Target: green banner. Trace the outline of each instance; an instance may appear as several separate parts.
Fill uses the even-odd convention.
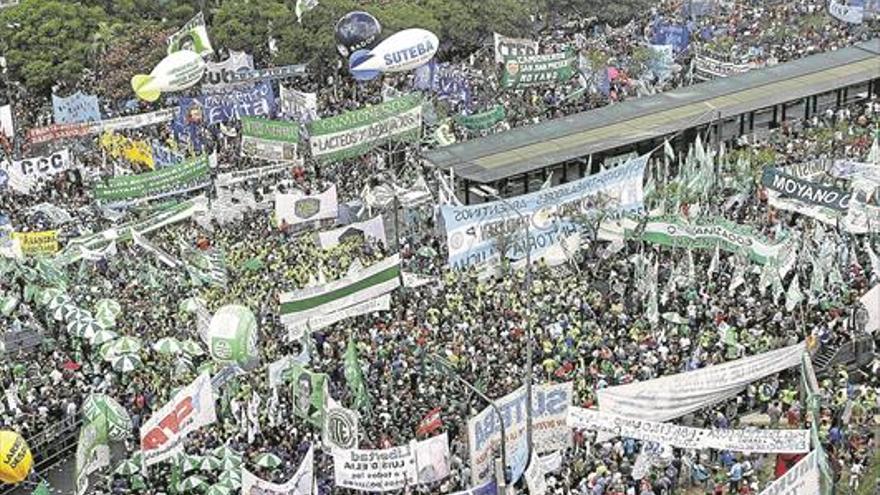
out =
[[[241,151],[242,155],[274,161],[294,161],[296,157],[297,144],[299,140],[299,124],[294,122],[276,121],[254,117],[242,117],[242,132]]]
[[[667,246],[682,247],[689,249],[701,249],[719,247],[727,251],[736,253],[742,252],[755,262],[763,264],[775,259],[780,262],[784,253],[788,248],[787,240],[773,241],[755,232],[748,227],[730,222],[722,218],[704,218],[690,223],[680,217],[668,216],[647,219],[644,227],[626,228],[624,236],[628,239],[639,239],[649,242]]]
[[[502,76],[502,88],[516,89],[528,86],[544,84],[554,84],[569,80],[575,73],[576,56],[572,50],[566,49],[565,51],[551,54],[511,57],[504,60],[504,72]]]
[[[323,428],[323,417],[326,401],[327,374],[315,373],[308,370],[299,364],[293,363],[289,369],[285,371],[285,378],[291,385],[294,414],[299,417],[307,420],[319,428]]]
[[[363,155],[375,147],[392,140],[410,142],[420,140],[422,117],[422,102],[418,95],[412,94],[377,105],[342,114],[338,116],[314,121],[309,125],[311,150],[313,158],[323,161],[334,161]]]
[[[114,177],[102,184],[98,184],[95,189],[96,199],[104,201],[113,201],[139,199],[183,189],[197,179],[204,177],[209,173],[209,161],[207,155],[202,155],[188,161],[152,172],[129,176]]]
[[[491,109],[477,114],[455,116],[456,123],[472,131],[488,129],[506,118],[506,113],[505,108],[501,105],[497,105]]]

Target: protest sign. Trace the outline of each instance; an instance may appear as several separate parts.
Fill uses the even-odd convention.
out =
[[[33,232],[17,232],[12,234],[12,238],[19,241],[22,254],[29,256],[46,255],[51,255],[57,252],[59,248],[58,239],[58,230],[49,230],[51,231]]]
[[[140,443],[144,466],[155,464],[183,451],[183,442],[187,434],[203,426],[210,425],[216,421],[214,396],[209,373],[202,373],[193,382],[174,394],[171,400],[149,418],[141,428]]]
[[[309,331],[316,331],[325,328],[338,322],[346,319],[381,311],[388,311],[390,308],[390,295],[385,295],[356,304],[334,311],[328,314],[317,314],[304,319],[298,319],[295,323],[287,324],[288,335],[294,339],[300,337]]]
[[[202,89],[203,93],[208,93],[216,91],[232,83],[233,76],[239,73],[248,71],[253,69],[253,57],[247,53],[232,50],[228,58],[222,62],[212,63],[206,64],[206,68],[202,81]]]
[[[819,463],[819,450],[814,450],[799,461],[780,477],[774,481],[758,494],[760,495],[820,495],[821,489]]]
[[[168,108],[151,112],[108,119],[92,124],[90,129],[92,133],[96,133],[104,131],[115,131],[129,129],[135,129],[151,125],[155,125],[166,122],[171,121],[178,110],[174,108]]]
[[[54,119],[55,124],[67,124],[98,121],[101,119],[99,105],[97,96],[85,94],[81,90],[67,97],[60,97],[53,94],[52,99]]]
[[[667,421],[734,396],[750,383],[799,364],[805,348],[803,342],[791,346],[701,369],[645,381],[601,389],[597,392],[600,411],[630,418],[660,422]]]
[[[571,429],[565,424],[569,407],[573,399],[572,382],[559,384],[541,384],[532,386],[533,435],[534,449],[539,453],[568,448],[571,442]],[[493,477],[494,461],[500,447],[500,424],[493,408],[487,406],[478,414],[468,420],[468,437],[472,478],[472,485],[477,486]],[[504,421],[508,460],[507,464],[512,465],[516,445],[526,437],[526,387],[523,386],[510,394],[494,401],[496,406],[501,410]]]
[[[317,93],[308,93],[299,91],[279,85],[279,95],[281,111],[285,114],[294,117],[300,121],[307,122],[317,119]]]
[[[416,89],[434,92],[439,100],[448,100],[454,102],[469,102],[471,98],[471,84],[461,67],[446,63],[437,63],[433,60],[414,71],[414,80],[413,84]]]
[[[141,199],[146,199],[161,194],[181,190],[196,182],[204,182],[209,171],[208,155],[202,155],[182,163],[155,171],[136,175],[114,177],[96,186],[95,191],[95,198],[101,201],[111,201]]]
[[[787,239],[777,241],[773,241],[755,232],[747,226],[733,223],[719,217],[702,218],[689,222],[679,216],[664,217],[648,218],[642,229],[633,224],[625,228],[624,236],[628,239],[640,239],[648,242],[666,246],[681,247],[689,249],[709,249],[718,247],[733,253],[744,253],[755,262],[763,264],[776,260],[781,260],[786,251],[791,247]]]
[[[766,168],[763,174],[762,184],[765,188],[777,192],[784,198],[789,198],[807,204],[844,212],[849,206],[850,194],[845,191],[788,175],[778,168]]]
[[[447,477],[450,472],[448,438],[445,433],[426,440],[381,450],[333,449],[335,483],[337,487],[349,488],[362,491],[379,492],[398,490],[422,484],[433,483]]]
[[[286,172],[290,166],[289,164],[277,164],[231,172],[218,174],[215,182],[220,186],[229,186],[245,182],[249,180],[256,179]]]
[[[858,4],[858,5],[851,1],[849,2],[850,4],[843,3],[837,0],[829,0],[828,7],[828,12],[834,17],[844,22],[855,24],[859,24],[863,23],[865,10],[863,4]]]
[[[213,53],[214,51],[208,36],[203,13],[199,12],[179,30],[168,37],[168,48],[167,52],[169,55],[180,50],[191,50],[203,56]]]
[[[297,144],[299,140],[299,124],[282,121],[273,121],[266,119],[254,117],[242,117],[242,130],[241,151],[242,155],[274,161],[296,161]]]
[[[323,161],[334,161],[359,156],[390,140],[409,142],[417,141],[420,137],[422,118],[422,110],[421,99],[416,95],[409,95],[377,105],[342,114],[338,116],[317,120],[309,124],[311,149],[313,158]]]
[[[304,64],[297,64],[278,67],[255,69],[237,72],[231,75],[230,80],[231,84],[243,84],[259,82],[269,82],[273,80],[304,76],[307,72],[307,66]]]
[[[499,122],[505,119],[506,115],[506,111],[502,105],[497,105],[491,109],[480,113],[468,115],[460,115],[455,117],[456,123],[469,130],[474,131],[482,130],[490,128]]]
[[[673,45],[677,54],[687,48],[689,44],[690,32],[687,25],[663,22],[658,20],[651,27],[652,34],[651,39],[651,43],[657,45]]]
[[[319,245],[324,249],[329,249],[338,245],[341,243],[353,238],[364,240],[370,240],[382,243],[382,245],[387,245],[383,216],[379,215],[371,219],[360,222],[353,223],[340,228],[329,231],[318,233]]]
[[[246,468],[242,468],[241,473],[241,495],[311,495],[315,477],[314,468],[314,445],[310,445],[308,450],[299,467],[292,477],[286,482],[282,484],[277,484],[265,481],[250,473]]]
[[[328,219],[335,219],[338,214],[337,191],[335,184],[326,190],[320,193],[309,195],[275,193],[275,213],[278,224],[285,224],[293,226],[306,222]]]
[[[450,475],[450,456],[448,436],[445,432],[441,434],[421,441],[415,442],[414,454],[416,459],[417,473],[417,484],[428,484],[437,482],[444,479]]]
[[[23,194],[32,194],[42,182],[70,169],[73,165],[69,150],[64,149],[45,156],[32,157],[10,162],[6,161],[0,162],[0,170],[6,171],[9,187]]]
[[[864,330],[869,333],[871,333],[880,330],[880,284],[878,284],[862,296],[859,301],[865,308],[868,314],[866,324]]]
[[[613,213],[640,210],[643,206],[643,179],[645,166],[649,155],[643,155],[612,169],[581,179],[513,198],[506,201],[529,220],[529,244],[534,255],[553,246],[559,234],[576,230],[575,219],[595,214],[601,210]],[[502,201],[495,201],[476,205],[458,206],[448,204],[440,206],[446,232],[450,264],[458,268],[473,265],[490,258],[498,249],[498,243],[506,236],[516,236],[508,241],[504,255],[515,260],[524,258],[526,254],[526,244],[521,236],[516,235],[524,229],[519,216]]]
[[[530,56],[537,55],[538,51],[538,42],[533,40],[513,38],[504,36],[497,33],[493,33],[495,63],[503,63],[508,57]]]
[[[504,62],[504,71],[501,82],[503,88],[520,88],[534,85],[547,84],[554,84],[564,82],[572,78],[575,73],[575,65],[577,58],[572,50],[566,49],[565,51],[549,54],[513,57],[508,57]]]
[[[324,412],[326,407],[327,374],[311,372],[298,363],[292,363],[290,367],[284,374],[285,380],[291,384],[291,389],[294,414],[298,417],[307,420],[319,428],[323,427],[324,421]]]
[[[694,75],[699,79],[705,81],[717,78],[722,78],[744,73],[752,69],[752,64],[746,63],[737,63],[721,60],[703,53],[698,53],[694,59]]]
[[[30,144],[40,144],[51,141],[62,139],[68,139],[86,136],[92,133],[92,126],[88,123],[76,123],[74,124],[54,124],[46,127],[32,128],[27,131],[26,138]]]
[[[866,181],[872,183],[876,186],[880,186],[880,167],[871,163],[848,160],[834,160],[832,166],[828,169],[828,174],[837,178]]]
[[[158,141],[151,142],[153,163],[155,167],[164,167],[178,164],[184,160],[184,155],[172,149],[162,145]]]
[[[738,430],[734,429],[706,429],[681,426],[670,423],[663,423],[619,416],[591,409],[572,407],[569,410],[568,425],[573,428],[590,430],[603,434],[659,443],[677,448],[698,450],[705,449],[726,450],[757,453],[804,453],[810,450],[810,430],[787,429],[783,430],[759,429]]]
[[[393,255],[358,272],[326,284],[306,288],[280,295],[281,308],[280,306],[281,322],[287,325],[302,323],[313,317],[329,314],[357,304],[372,300],[397,288],[400,283],[400,259],[398,255]]]
[[[116,134],[111,131],[107,131],[101,137],[99,142],[102,149],[110,156],[114,158],[123,158],[133,163],[143,165],[152,170],[155,165],[152,146],[148,141],[132,139],[122,135]]]
[[[532,453],[528,467],[525,472],[525,478],[528,489],[530,495],[545,495],[547,489],[547,485],[544,472],[536,454],[533,451]]]
[[[240,119],[246,116],[261,116],[268,117],[275,113],[275,97],[271,86],[267,83],[260,83],[249,89],[231,89],[225,88],[213,94],[196,97],[180,97],[179,111],[174,123],[174,127],[179,133],[189,125],[201,125],[208,126]]]

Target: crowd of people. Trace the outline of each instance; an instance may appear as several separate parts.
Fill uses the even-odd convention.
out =
[[[259,366],[234,380],[218,395],[218,422],[187,435],[186,454],[203,455],[224,445],[241,454],[246,468],[264,480],[282,483],[296,470],[311,445],[323,446],[322,431],[292,415],[293,399],[284,387],[269,387],[267,365],[285,356],[308,355],[309,369],[328,374],[329,396],[350,407],[354,401],[343,366],[348,342],[355,341],[373,407],[360,413],[360,449],[378,449],[409,442],[427,413],[440,407],[441,431],[449,434],[452,474],[437,484],[410,488],[418,493],[450,493],[470,487],[466,423],[487,404],[432,367],[430,356],[441,355],[454,365],[455,373],[494,399],[519,388],[526,373],[527,327],[534,331],[534,383],[574,382],[574,406],[596,407],[598,389],[702,368],[809,340],[815,353],[863,336],[854,316],[859,298],[880,281],[871,257],[880,247],[872,236],[853,237],[801,214],[773,210],[753,180],[743,201],[724,211],[727,190],[716,190],[718,199],[679,209],[687,215],[709,210],[774,239],[785,235],[812,243],[820,229],[840,260],[839,283],[829,283],[794,312],[786,310],[783,298],[758,289],[761,269],[746,271],[744,283],[729,289],[743,262],[738,255],[693,250],[690,271],[683,264],[682,250],[631,241],[612,253],[601,240],[588,241],[563,268],[535,264],[528,287],[525,272],[507,267],[487,277],[477,269],[453,270],[447,266],[446,244],[433,202],[399,211],[365,205],[363,188],[426,178],[438,199],[435,175],[418,159],[422,146],[437,146],[428,139],[419,144],[390,145],[357,158],[321,166],[307,159],[284,174],[246,181],[245,187],[261,204],[278,191],[318,192],[335,183],[345,209],[364,220],[370,212],[384,215],[389,233],[387,244],[357,237],[323,250],[311,233],[278,228],[267,208],[249,209],[234,221],[183,221],[150,234],[151,242],[170,253],[186,248],[222,252],[228,280],[217,285],[166,265],[135,242],[116,242],[116,253],[59,267],[67,294],[84,309],[108,297],[122,305],[113,332],[141,339],[141,367],[120,373],[100,356],[100,347],[70,334],[27,288],[42,261],[0,258],[0,295],[15,295],[20,302],[0,315],[0,332],[38,331],[44,344],[5,355],[0,362],[0,427],[32,438],[56,424],[79,417],[83,401],[90,393],[108,394],[129,410],[133,425],[123,449],[128,457],[140,450],[140,427],[180,389],[213,364],[207,352],[169,356],[150,347],[161,338],[197,339],[198,318],[180,304],[198,297],[211,313],[226,304],[243,304],[255,313],[259,330]],[[717,8],[698,19],[683,19],[680,1],[665,2],[624,26],[613,27],[580,20],[541,34],[540,49],[547,54],[573,44],[579,52],[580,75],[561,85],[502,91],[491,47],[443,63],[469,85],[468,99],[435,97],[425,117],[425,137],[446,121],[460,141],[693,83],[694,55],[723,48],[748,55],[756,66],[770,65],[868,40],[871,29],[842,23],[828,17],[820,0],[793,2],[718,2]],[[772,481],[773,456],[723,451],[675,451],[638,480],[631,475],[644,442],[577,431],[559,470],[547,476],[548,493],[586,495],[699,493],[756,494]],[[96,136],[67,142],[80,174],[60,174],[27,195],[0,188],[0,212],[20,233],[59,229],[61,244],[161,209],[152,203],[118,211],[95,203],[91,186],[106,177],[143,170],[121,158],[106,157]],[[435,278],[429,284],[395,290],[390,310],[343,320],[299,339],[290,338],[280,319],[279,294],[345,276],[354,264],[369,265],[399,251],[404,270]],[[875,460],[880,359],[868,369],[852,373],[842,368],[822,370],[820,436],[838,482],[854,489]],[[783,166],[819,156],[865,160],[880,128],[880,102],[873,100],[754,138],[728,153],[757,163],[770,153]],[[765,418],[769,427],[804,428],[809,420],[799,395],[800,371],[795,368],[755,383],[736,397],[683,417],[680,424],[712,429],[753,427]],[[320,118],[380,103],[389,90],[411,91],[411,73],[355,86],[342,64],[284,83],[317,94]],[[151,466],[148,475],[136,477],[105,471],[92,478],[91,494],[172,493],[179,478],[169,462]],[[643,57],[657,19],[690,25],[690,49],[677,55],[671,73],[662,79],[650,71]],[[217,154],[210,176],[266,165],[239,155],[240,126],[230,123],[226,129],[200,128],[203,151]],[[681,315],[652,323],[640,294],[636,256],[658,264],[659,313]],[[51,105],[44,95],[25,95],[11,102],[19,131],[51,122]],[[476,113],[501,104],[507,117],[490,129],[474,132],[445,119],[454,115]],[[185,155],[193,151],[178,143],[166,124],[119,132],[126,137],[160,143]],[[155,106],[103,99],[104,117],[139,113],[173,105],[179,95],[167,95]],[[347,493],[334,485],[332,455],[316,447],[317,494]],[[47,150],[24,146],[20,135],[11,151],[15,159]],[[283,461],[275,468],[257,466],[256,457],[271,451]],[[811,286],[811,265],[799,259],[801,284]],[[64,220],[44,212],[47,203],[67,212]],[[719,171],[734,165],[718,156]],[[213,200],[215,189],[201,190]]]

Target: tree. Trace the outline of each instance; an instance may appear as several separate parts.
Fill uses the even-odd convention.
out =
[[[0,11],[0,26],[8,26],[0,32],[0,44],[7,59],[10,78],[21,81],[30,91],[47,92],[56,81],[76,81],[82,74],[83,70],[90,65],[92,34],[97,31],[100,23],[108,19],[101,7],[87,7],[77,3],[55,0],[23,0],[20,5]]]
[[[166,39],[176,28],[163,29],[158,23],[146,24],[127,29],[125,33],[115,37],[113,42],[101,55],[97,60],[99,86],[98,91],[101,96],[117,99],[125,99],[133,97],[130,81],[135,74],[147,74],[167,55]]]

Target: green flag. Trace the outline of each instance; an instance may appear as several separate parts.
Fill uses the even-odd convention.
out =
[[[32,493],[32,495],[50,495],[50,486],[45,480],[40,482],[36,489]]]
[[[358,353],[354,341],[349,339],[344,358],[344,373],[350,391],[354,397],[354,408],[360,410],[369,410],[371,407],[371,402],[359,363]]]
[[[323,427],[323,415],[327,399],[327,374],[311,372],[298,363],[294,363],[284,374],[285,379],[291,383],[295,416],[308,420],[318,427]]]

